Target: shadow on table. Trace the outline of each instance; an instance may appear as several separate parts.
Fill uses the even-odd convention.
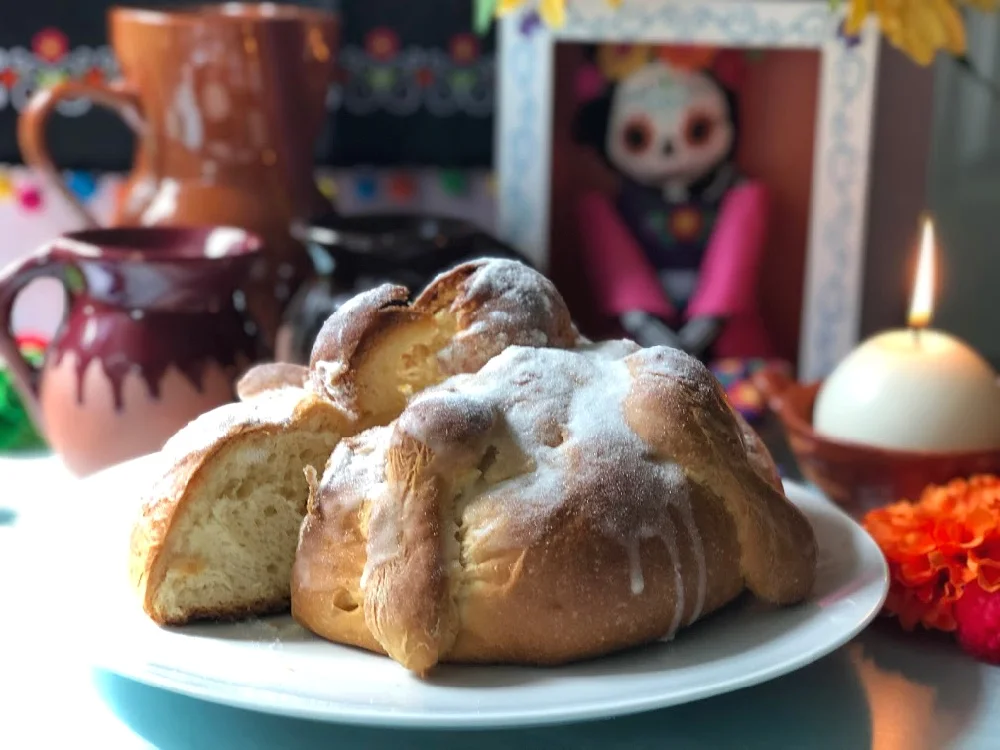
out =
[[[445,750],[471,747],[486,750],[515,747],[519,750],[608,748],[653,749],[718,748],[728,750],[777,750],[808,747],[812,750],[863,750],[871,747],[871,722],[866,697],[847,652],[842,650],[796,673],[756,687],[680,707],[609,720],[535,729],[449,732],[422,730],[382,730],[295,720],[216,705],[152,688],[106,672],[93,673],[99,694],[131,729],[162,750],[228,750],[340,748],[401,748]]]

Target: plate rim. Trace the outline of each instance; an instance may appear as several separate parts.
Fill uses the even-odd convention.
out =
[[[109,649],[83,654],[90,669],[107,672],[147,686],[219,705],[271,715],[353,726],[408,729],[449,730],[532,727],[576,723],[629,716],[699,701],[757,685],[791,674],[836,651],[861,633],[878,615],[887,597],[889,588],[889,568],[884,556],[879,553],[875,558],[878,571],[865,566],[859,574],[872,578],[871,585],[881,584],[881,591],[876,602],[854,623],[821,643],[799,651],[776,666],[763,664],[751,672],[741,672],[726,680],[691,688],[682,695],[672,697],[654,693],[647,696],[618,699],[590,699],[586,702],[567,703],[563,706],[487,712],[457,711],[426,713],[411,708],[395,710],[381,706],[370,708],[359,705],[337,708],[343,704],[272,688],[227,682],[214,677],[197,675],[189,670],[173,670],[169,666],[126,658],[117,659]],[[787,479],[783,482],[787,490],[807,496],[837,519],[838,524],[851,527],[852,536],[880,553],[874,541],[850,515],[809,484]],[[79,481],[92,485],[154,458],[154,454],[125,462]],[[329,643],[330,648],[351,648],[341,644]]]

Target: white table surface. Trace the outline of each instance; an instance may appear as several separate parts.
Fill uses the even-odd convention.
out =
[[[638,748],[713,748],[931,750],[950,748],[989,750],[1000,748],[1000,669],[972,661],[947,640],[900,634],[891,622],[878,622],[842,649],[804,669],[760,686],[676,708],[613,720],[539,729],[456,733],[366,729],[286,719],[218,706],[162,691],[89,668],[83,660],[55,656],[54,643],[73,646],[75,620],[100,616],[100,612],[68,612],[57,622],[33,622],[32,597],[57,596],[61,586],[80,585],[69,576],[64,580],[32,580],[32,558],[60,553],[45,546],[44,525],[60,521],[46,516],[46,499],[54,492],[71,492],[73,479],[51,458],[0,459],[0,746],[3,750],[83,748],[118,750],[152,747],[177,750],[281,748],[508,748]]]

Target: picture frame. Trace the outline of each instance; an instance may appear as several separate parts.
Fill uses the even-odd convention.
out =
[[[529,5],[501,19],[498,107],[496,124],[497,230],[500,237],[519,249],[541,269],[547,269],[550,220],[555,48],[561,42],[686,44],[763,49],[812,49],[821,55],[813,155],[811,199],[798,356],[798,376],[816,380],[829,372],[856,345],[860,334],[874,111],[880,49],[877,34],[867,33],[848,41],[837,32],[842,18],[817,0],[627,0],[616,8],[604,0],[575,0],[567,4],[565,24],[554,29],[536,24]]]

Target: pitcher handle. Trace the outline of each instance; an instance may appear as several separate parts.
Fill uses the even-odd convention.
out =
[[[39,401],[39,371],[22,354],[17,344],[11,325],[13,307],[22,290],[33,281],[42,277],[54,277],[64,284],[69,298],[72,286],[65,274],[71,263],[56,247],[50,245],[37,252],[0,270],[0,356],[9,368],[15,385],[23,398],[28,412],[39,431],[44,432]],[[70,303],[67,298],[67,312]]]
[[[30,99],[18,120],[17,138],[22,155],[27,165],[39,169],[46,181],[64,197],[87,227],[98,227],[100,223],[61,179],[48,147],[46,139],[46,126],[50,116],[61,101],[69,99],[86,98],[101,106],[115,111],[140,138],[144,127],[141,104],[137,94],[124,80],[105,84],[90,84],[78,81],[65,81],[37,91]]]

